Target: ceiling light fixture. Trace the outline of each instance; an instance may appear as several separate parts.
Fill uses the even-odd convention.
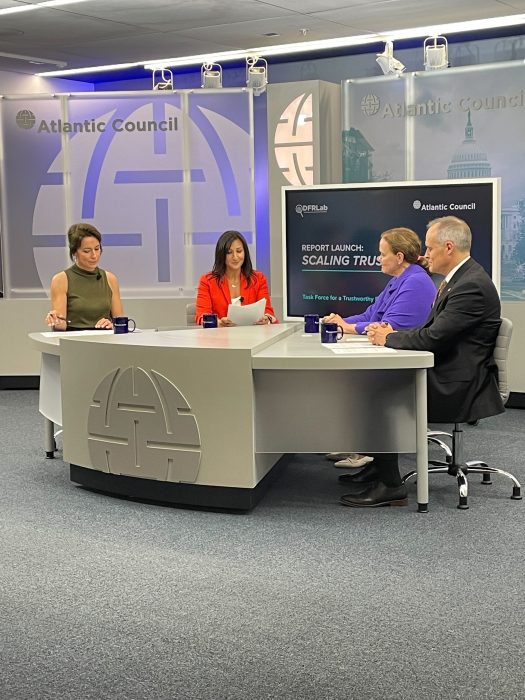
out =
[[[431,27],[421,27],[381,33],[314,41],[309,41],[248,49],[222,52],[215,55],[214,59],[221,63],[232,60],[244,60],[247,53],[255,55],[263,54],[267,57],[333,49],[342,49],[353,46],[364,46],[381,41],[392,41],[463,32],[478,31],[486,29],[494,29],[525,24],[525,14],[517,14],[501,17],[452,23]],[[70,75],[77,75],[124,69],[141,66],[150,70],[153,66],[167,66],[174,67],[200,65],[204,62],[209,61],[209,55],[202,54],[193,56],[180,57],[100,66],[92,66],[83,68],[41,72],[36,75],[43,77],[66,77]]]
[[[384,74],[391,74],[400,75],[405,69],[405,65],[393,56],[393,42],[388,40],[385,44],[385,49],[383,53],[377,55],[376,61],[379,65]]]
[[[173,91],[174,87],[174,79],[173,72],[169,68],[165,67],[158,67],[152,71],[152,90],[169,90]]]
[[[254,95],[258,96],[266,90],[266,86],[268,82],[268,71],[266,59],[256,56],[246,56],[246,83],[247,87],[252,88]]]
[[[222,68],[220,64],[207,62],[202,64],[201,71],[201,88],[222,88]]]
[[[448,68],[448,44],[447,39],[443,36],[435,36],[431,37],[427,37],[424,42],[424,66],[426,71],[437,70]]]

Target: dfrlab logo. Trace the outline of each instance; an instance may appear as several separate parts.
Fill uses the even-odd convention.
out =
[[[327,213],[328,209],[327,205],[310,204],[310,205],[301,204],[297,204],[295,208],[296,213],[303,217],[304,217],[304,214],[322,214]]]
[[[361,109],[363,113],[367,116],[372,116],[378,113],[380,109],[380,100],[378,96],[373,94],[367,94],[361,101]]]
[[[18,127],[22,129],[28,130],[33,128],[36,122],[36,118],[34,113],[28,109],[24,109],[19,111],[16,115],[16,122]]]

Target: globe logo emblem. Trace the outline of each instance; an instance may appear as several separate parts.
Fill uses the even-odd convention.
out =
[[[275,129],[274,150],[278,166],[285,179],[292,185],[313,185],[313,99],[312,94],[303,93],[293,100],[283,111]]]
[[[187,401],[178,388],[168,379],[154,370],[148,370],[138,367],[129,367],[111,371],[95,389],[88,413],[88,448],[93,467],[108,473],[173,482],[196,482],[201,459],[201,441],[197,422]]]
[[[380,106],[380,100],[378,96],[373,94],[367,94],[361,101],[361,108],[363,113],[367,116],[372,116],[378,113]]]
[[[421,208],[422,204],[420,200],[415,200],[413,203],[413,207],[415,210],[419,210]]]
[[[16,123],[19,128],[28,130],[33,128],[36,122],[36,118],[33,112],[27,109],[24,109],[19,111],[16,115]]]

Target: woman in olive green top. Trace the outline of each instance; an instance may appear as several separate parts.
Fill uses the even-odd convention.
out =
[[[113,329],[112,318],[123,315],[118,280],[113,273],[99,269],[98,264],[102,251],[101,233],[93,226],[86,223],[79,223],[71,226],[68,232],[69,253],[74,264],[69,268],[54,275],[51,282],[51,303],[53,308],[46,316],[46,323],[56,331],[99,329]]]

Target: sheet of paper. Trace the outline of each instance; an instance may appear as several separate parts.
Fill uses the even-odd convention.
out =
[[[75,331],[71,331],[67,332],[63,331],[58,331],[44,332],[41,334],[45,337],[58,337],[62,336],[67,337],[78,335],[95,335],[112,333],[114,331],[107,329],[109,330],[97,330]]]
[[[349,355],[391,354],[396,352],[395,349],[379,346],[367,345],[369,346],[355,345],[350,345],[344,346],[333,344],[323,344],[336,354]]]
[[[263,317],[266,305],[266,299],[264,298],[252,304],[245,305],[241,306],[237,305],[229,304],[227,314],[227,318],[237,325],[242,326],[252,325],[257,321]]]
[[[340,342],[343,342],[355,344],[370,344],[367,335],[355,335],[345,334]]]

